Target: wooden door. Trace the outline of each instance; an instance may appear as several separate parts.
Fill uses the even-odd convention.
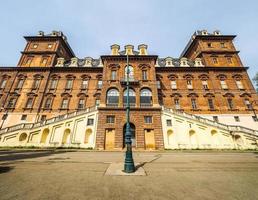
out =
[[[145,148],[148,149],[155,149],[155,143],[154,130],[145,130]]]
[[[107,129],[109,130],[106,130],[105,137],[105,150],[109,150],[114,149],[115,145],[115,130],[111,129]]]

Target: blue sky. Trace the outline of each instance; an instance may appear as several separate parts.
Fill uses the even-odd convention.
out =
[[[110,44],[116,43],[122,46],[126,44],[132,44],[137,47],[138,44],[145,43],[149,45],[149,52],[164,57],[169,56],[178,57],[189,40],[193,32],[198,29],[206,29],[210,32],[219,28],[223,34],[236,34],[235,44],[240,53],[244,65],[250,67],[248,72],[252,78],[258,70],[258,58],[257,54],[258,44],[258,0],[253,0],[239,1],[233,0],[218,0],[214,1],[200,0],[121,0],[46,0],[42,1],[28,0],[6,0],[0,2],[0,23],[1,27],[0,36],[0,66],[15,66],[25,45],[25,41],[22,36],[36,34],[40,30],[47,32],[54,30],[61,30],[67,35],[68,40],[76,55],[80,58],[87,56],[98,57],[103,54],[110,54]]]

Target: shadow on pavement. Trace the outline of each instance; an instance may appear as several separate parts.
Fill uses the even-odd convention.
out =
[[[10,171],[15,167],[5,166],[0,166],[0,174],[9,172]]]
[[[42,151],[15,151],[15,153],[11,152],[10,153],[10,154],[2,156],[0,156],[0,161],[10,161],[21,160],[35,158],[48,156],[54,154],[60,154],[68,152],[73,152],[71,151],[61,151],[49,150],[46,150]],[[1,155],[1,152],[0,154]]]

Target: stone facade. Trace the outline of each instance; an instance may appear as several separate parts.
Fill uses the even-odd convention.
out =
[[[76,58],[63,33],[54,31],[50,34],[45,34],[41,32],[36,36],[25,36],[27,44],[16,67],[0,67],[0,125],[3,133],[7,134],[8,127],[24,123],[35,124],[44,123],[48,120],[71,113],[79,112],[91,107],[98,106],[98,113],[94,119],[96,126],[94,130],[94,143],[90,146],[99,149],[123,149],[124,125],[126,121],[125,114],[125,85],[127,77],[125,72],[127,64],[127,54],[129,58],[130,103],[131,107],[130,122],[135,135],[133,139],[135,149],[159,149],[176,147],[168,144],[168,132],[178,133],[180,125],[168,130],[164,124],[164,108],[205,118],[229,125],[245,127],[248,122],[248,128],[257,130],[258,126],[255,114],[257,110],[257,95],[247,73],[248,68],[243,65],[233,42],[235,35],[223,35],[218,31],[211,34],[204,30],[195,32],[179,58],[160,58],[156,55],[148,55],[147,46],[143,44],[138,46],[138,51],[134,50],[134,45],[126,45],[124,50],[120,50],[120,46],[116,44],[111,46],[111,55],[104,55],[96,59],[89,57],[82,59]],[[192,134],[196,130],[184,129],[186,135]],[[180,142],[174,143],[177,147],[184,143],[181,139]],[[218,131],[206,124],[211,129],[207,132]],[[60,135],[60,145],[64,144]],[[231,149],[235,145],[232,138]],[[76,142],[71,138],[68,143]],[[226,134],[230,138],[230,130]],[[189,125],[186,119],[185,126]],[[76,133],[71,130],[71,135]],[[42,129],[40,133],[44,135]],[[67,132],[63,134],[67,136]],[[208,139],[207,143],[211,143]]]

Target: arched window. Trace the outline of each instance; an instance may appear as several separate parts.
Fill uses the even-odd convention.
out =
[[[152,93],[150,89],[145,88],[141,90],[140,95],[140,105],[143,107],[147,106],[151,106],[152,104]]]
[[[136,98],[135,91],[134,90],[130,88],[129,91],[129,100],[130,106],[135,106]],[[127,88],[124,92],[124,94],[123,101],[125,107],[127,104]]]
[[[129,69],[129,80],[133,80],[134,78],[134,71],[133,67],[129,65],[128,67],[126,65],[125,70],[125,79],[127,79],[127,68],[130,68]]]
[[[118,106],[119,100],[119,92],[118,90],[113,88],[114,89],[109,89],[107,93],[107,98],[106,100],[107,106]]]

